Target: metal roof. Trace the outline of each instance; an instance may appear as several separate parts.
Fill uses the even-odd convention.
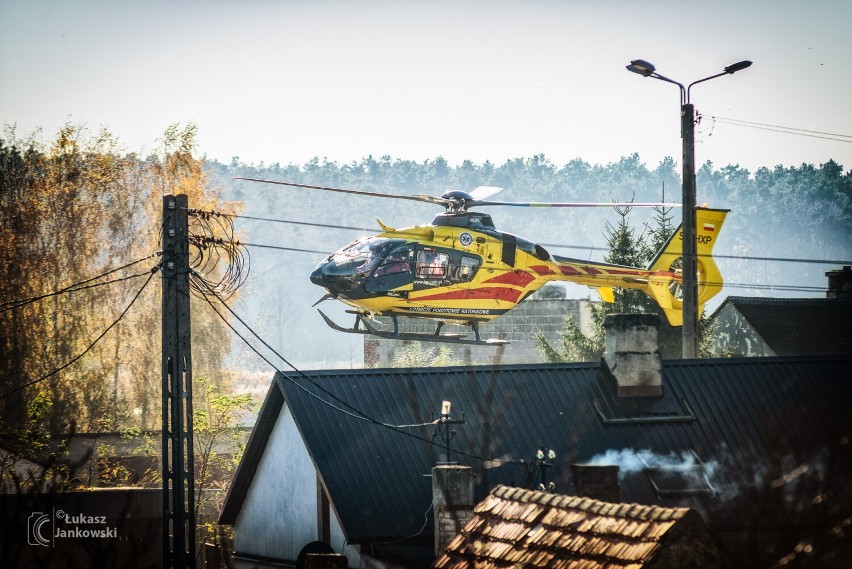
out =
[[[610,378],[597,363],[323,371],[305,372],[306,377],[276,375],[223,508],[221,524],[235,521],[277,415],[286,400],[350,543],[393,541],[418,533],[426,520],[423,536],[432,534],[430,470],[444,450],[431,443],[435,427],[393,428],[386,426],[425,423],[440,415],[441,400],[452,401],[452,418],[466,420],[455,427],[451,459],[478,469],[477,500],[485,496],[495,484],[524,485],[525,467],[510,461],[532,458],[539,447],[555,449],[557,456],[547,475],[560,493],[571,493],[571,463],[623,460],[622,500],[633,502],[697,508],[710,523],[765,515],[754,509],[752,486],[757,480],[780,491],[790,490],[785,475],[801,489],[821,483],[848,515],[852,514],[852,499],[844,481],[852,478],[849,444],[852,433],[851,355],[831,357],[761,358],[663,361],[664,398],[646,405],[615,400]],[[653,484],[656,460],[683,462],[689,455],[699,460],[711,492],[663,492],[661,477]],[[481,459],[497,459],[504,465],[486,470]],[[353,418],[359,411],[369,416],[371,421]]]
[[[713,319],[729,306],[740,312],[776,355],[782,356],[805,355],[836,355],[852,353],[852,298],[832,298],[794,299],[774,298],[730,297],[713,313]]]

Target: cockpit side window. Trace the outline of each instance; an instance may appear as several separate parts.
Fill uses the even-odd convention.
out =
[[[421,279],[428,279],[441,280],[447,277],[448,273],[449,257],[446,253],[430,248],[425,248],[417,251],[416,272],[416,278]]]
[[[410,245],[403,245],[391,250],[370,275],[364,286],[365,290],[369,293],[380,293],[389,291],[412,283],[414,279],[414,274],[413,270],[415,257],[414,247]]]
[[[454,275],[454,282],[466,282],[472,280],[480,264],[480,259],[465,255],[460,258],[460,262]]]

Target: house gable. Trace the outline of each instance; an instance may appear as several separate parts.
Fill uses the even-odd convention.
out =
[[[225,501],[219,523],[236,527],[234,549],[238,567],[278,566],[295,563],[303,549],[309,543],[325,540],[334,551],[343,552],[349,559],[350,567],[360,567],[360,556],[357,548],[347,544],[347,538],[333,503],[321,500],[320,495],[324,491],[315,465],[294,417],[286,402],[279,382],[274,380],[267,394],[238,469]]]
[[[237,556],[243,555],[278,560],[295,560],[304,545],[317,539],[317,494],[316,471],[288,407],[284,403],[270,433],[266,449],[258,463],[253,482],[249,487],[235,523],[241,530],[235,534],[234,550]]]

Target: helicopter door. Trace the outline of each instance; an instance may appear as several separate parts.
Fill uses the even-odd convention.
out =
[[[414,249],[410,246],[403,246],[393,250],[378,266],[368,278],[364,286],[365,290],[369,293],[380,293],[385,292],[412,284],[414,280],[413,268],[414,262]]]

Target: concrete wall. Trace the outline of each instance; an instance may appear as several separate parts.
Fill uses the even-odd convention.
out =
[[[459,365],[489,365],[535,363],[543,361],[536,337],[536,332],[541,331],[553,347],[559,346],[560,333],[564,330],[566,317],[571,316],[584,332],[589,333],[591,319],[590,300],[564,298],[564,290],[558,283],[546,286],[511,311],[490,322],[480,325],[482,339],[491,338],[509,340],[509,344],[501,347],[475,346],[416,342],[424,350],[433,350],[436,355],[440,346],[448,346],[452,351],[452,357]],[[391,365],[394,352],[411,341],[390,340],[364,336],[364,367],[387,367]],[[424,319],[401,319],[400,331],[433,333],[437,323]],[[444,333],[464,333],[472,340],[473,334],[468,327],[444,326]],[[382,328],[390,330],[392,326],[388,322]]]

